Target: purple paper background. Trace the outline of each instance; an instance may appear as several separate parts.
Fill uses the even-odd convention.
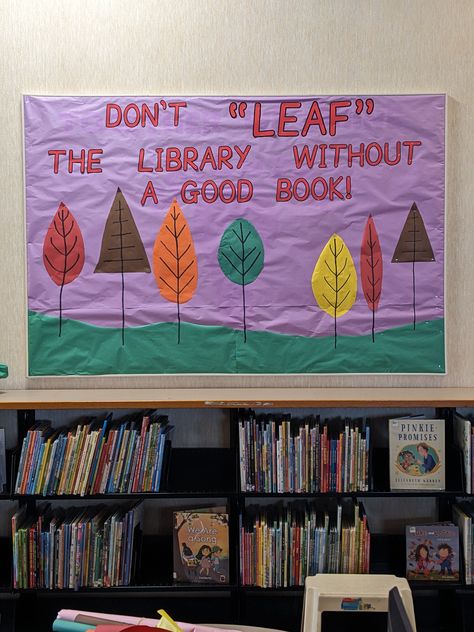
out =
[[[417,263],[417,321],[444,317],[444,161],[445,95],[409,95],[405,96],[374,96],[375,112],[358,116],[351,108],[349,121],[338,125],[336,137],[322,136],[314,127],[305,138],[252,138],[252,117],[232,119],[228,112],[228,102],[242,98],[212,97],[180,97],[175,100],[188,102],[178,127],[173,127],[171,114],[161,113],[160,126],[105,128],[105,103],[146,103],[151,107],[163,97],[24,97],[28,266],[28,309],[57,316],[59,288],[51,281],[42,263],[43,239],[60,201],[65,203],[78,221],[85,241],[86,260],[81,276],[63,290],[63,316],[102,326],[121,327],[120,274],[93,274],[99,256],[103,229],[118,185],[130,206],[151,263],[154,240],[173,198],[177,198],[192,231],[199,268],[199,285],[193,298],[180,310],[183,321],[242,328],[241,288],[225,278],[217,262],[217,250],[224,229],[237,217],[249,219],[260,233],[265,249],[265,267],[256,281],[247,287],[247,328],[308,336],[332,335],[333,319],[317,306],[311,287],[311,277],[316,261],[332,233],[337,232],[349,247],[359,273],[360,242],[368,215],[372,213],[381,241],[384,268],[383,289],[376,322],[378,331],[412,322],[411,264],[390,264],[394,250],[412,202],[418,203],[435,255],[436,263]],[[329,143],[394,142],[399,140],[422,140],[423,146],[415,149],[413,165],[345,167],[332,168],[329,157],[327,169],[295,169],[292,145]],[[147,148],[146,164],[153,164],[154,148],[195,146],[201,150],[210,145],[253,145],[242,169],[216,171],[206,167],[203,172],[136,173],[139,147]],[[176,306],[160,297],[153,273],[125,274],[126,327],[175,320]],[[352,200],[275,202],[276,178],[323,177],[352,175]],[[216,180],[247,178],[254,183],[254,197],[249,203],[183,204],[178,194],[184,181],[191,178],[199,184],[210,178]],[[103,148],[102,174],[69,174],[64,166],[54,175],[48,149]],[[245,98],[251,111],[255,99],[263,103],[262,125],[276,125],[281,100],[301,100],[300,122],[287,127],[301,129],[310,102],[317,98],[325,115],[330,101],[343,97],[279,97]],[[350,312],[338,319],[338,334],[369,334],[372,316],[364,299],[359,279],[357,300]],[[159,204],[139,205],[147,182],[152,179],[159,197]]]

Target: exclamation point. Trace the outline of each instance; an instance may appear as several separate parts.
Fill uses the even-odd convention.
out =
[[[350,199],[352,198],[351,189],[351,176],[346,176],[346,199]]]

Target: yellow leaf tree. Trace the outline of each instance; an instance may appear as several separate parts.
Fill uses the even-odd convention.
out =
[[[311,283],[314,296],[320,308],[334,318],[334,347],[337,347],[337,319],[347,313],[354,304],[357,293],[357,272],[350,252],[342,238],[334,233],[328,241],[321,253],[313,271]]]

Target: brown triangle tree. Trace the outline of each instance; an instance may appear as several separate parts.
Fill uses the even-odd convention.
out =
[[[413,203],[404,225],[392,258],[392,263],[412,263],[412,293],[413,315],[413,329],[416,329],[416,288],[415,263],[424,262],[434,262],[435,258],[429,237],[422,216],[415,202]]]
[[[107,218],[103,234],[100,256],[94,272],[99,273],[117,273],[121,275],[122,345],[124,345],[125,335],[125,273],[137,273],[141,272],[150,273],[151,270],[144,246],[129,206],[120,188],[118,188]]]

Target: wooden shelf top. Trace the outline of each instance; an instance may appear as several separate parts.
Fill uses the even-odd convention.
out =
[[[368,407],[467,407],[474,406],[474,388],[356,388],[228,388],[214,389],[206,388],[184,389],[89,389],[21,390],[0,391],[0,409],[10,409],[127,408],[222,408],[241,407],[264,408],[287,408],[310,407],[316,408],[343,407],[363,408]]]

